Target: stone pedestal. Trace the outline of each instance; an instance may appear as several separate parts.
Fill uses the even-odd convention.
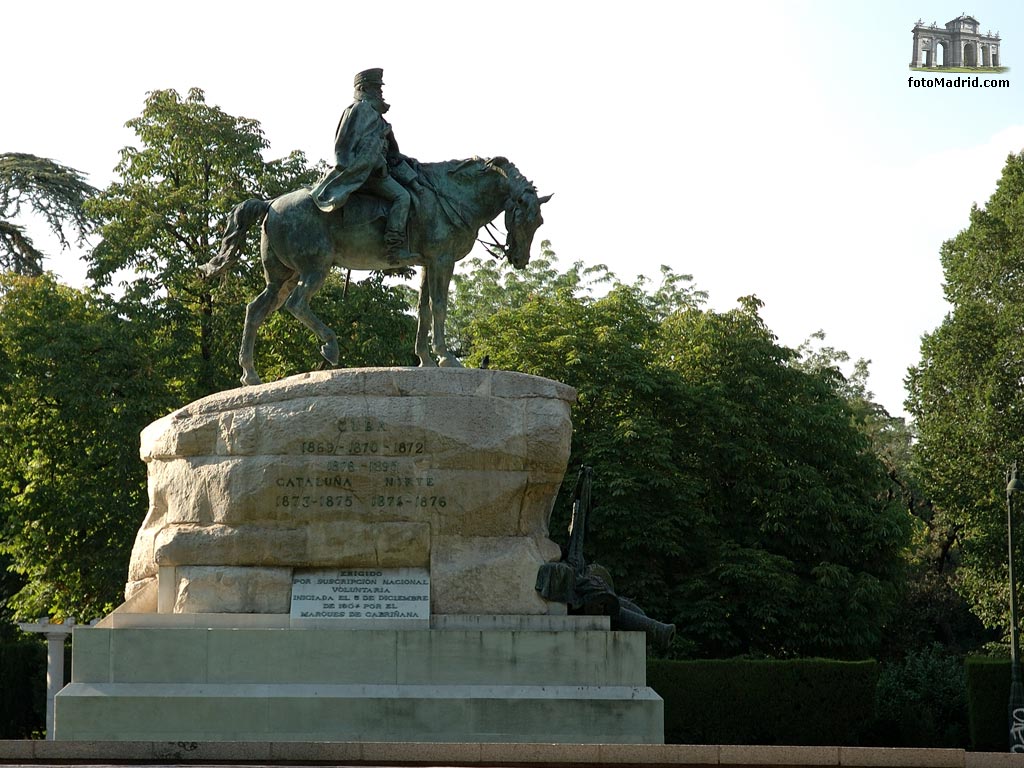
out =
[[[511,372],[469,369],[343,369],[311,373],[260,386],[228,391],[199,400],[151,424],[142,434],[142,457],[149,465],[150,510],[136,538],[126,590],[130,611],[172,613],[286,613],[294,568],[429,567],[432,614],[546,614],[563,608],[540,599],[533,587],[538,565],[559,558],[559,549],[548,537],[548,518],[566,467],[571,442],[570,406],[576,395],[570,387],[545,379]]]
[[[564,622],[559,630],[360,630],[95,628],[75,630],[73,682],[58,695],[56,734],[60,740],[520,742],[663,743],[663,702],[645,683],[645,642],[642,634],[571,628]],[[570,622],[576,617],[539,617]]]
[[[568,463],[573,389],[547,379],[501,371],[461,369],[362,369],[318,372],[204,398],[159,420],[142,432],[142,457],[149,465],[149,510],[135,540],[124,604],[94,628],[75,631],[72,682],[56,698],[56,739],[129,740],[596,742],[659,743],[663,741],[662,701],[645,683],[645,635],[608,631],[607,619],[565,616],[565,605],[543,600],[534,589],[539,566],[559,558],[559,549],[548,537],[549,515]],[[390,589],[404,581],[412,592]]]

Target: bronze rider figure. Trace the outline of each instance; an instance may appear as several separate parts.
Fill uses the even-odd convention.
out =
[[[418,258],[418,254],[410,253],[406,246],[407,223],[412,201],[410,193],[401,183],[416,185],[416,174],[408,158],[400,152],[391,126],[383,117],[390,107],[384,100],[382,93],[382,68],[361,71],[354,78],[354,101],[344,111],[338,124],[335,139],[335,167],[321,178],[311,193],[315,203],[323,212],[331,212],[341,208],[353,192],[361,190],[384,200],[390,204],[384,241],[389,263],[394,264]]]

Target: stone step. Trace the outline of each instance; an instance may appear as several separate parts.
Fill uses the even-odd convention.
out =
[[[72,683],[258,683],[534,685],[646,686],[645,639],[643,633],[592,631],[422,630],[238,629],[104,629],[89,627],[74,630]]]
[[[73,637],[72,682],[56,696],[55,737],[59,740],[329,741],[627,743],[663,742],[663,701],[646,683],[645,637],[642,633],[593,630],[490,630],[115,628],[77,628]]]
[[[584,743],[598,736],[606,743],[660,743],[663,701],[649,688],[631,686],[352,685],[294,684],[98,684],[72,683],[60,693],[56,732],[59,739],[118,740],[316,741],[320,740],[424,742],[478,741],[483,742],[535,742],[540,734],[547,743]]]

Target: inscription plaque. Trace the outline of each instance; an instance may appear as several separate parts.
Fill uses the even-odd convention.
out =
[[[295,569],[293,576],[290,616],[293,624],[342,624],[347,627],[372,626],[428,626],[430,617],[430,581],[428,569],[420,567],[381,569]]]
[[[268,469],[263,481],[272,483],[273,503],[276,510],[308,516],[338,514],[350,510],[374,515],[442,512],[450,504],[437,472],[419,466],[420,460],[432,450],[424,430],[408,426],[407,419],[397,419],[397,424],[379,418],[343,417],[331,422],[325,429],[321,426],[316,439],[301,439],[290,443],[285,455],[302,457],[301,465],[293,465],[286,461]]]

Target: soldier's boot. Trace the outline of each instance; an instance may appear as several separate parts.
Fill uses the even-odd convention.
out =
[[[402,263],[421,259],[420,254],[411,252],[405,247],[405,238],[401,232],[388,230],[385,234],[384,241],[386,252],[387,261],[389,265],[396,266]]]
[[[645,632],[648,640],[653,646],[663,651],[668,649],[672,642],[676,633],[676,628],[674,624],[666,624],[646,616],[641,612],[637,612],[623,606],[612,618],[611,626],[612,630],[641,631]]]

